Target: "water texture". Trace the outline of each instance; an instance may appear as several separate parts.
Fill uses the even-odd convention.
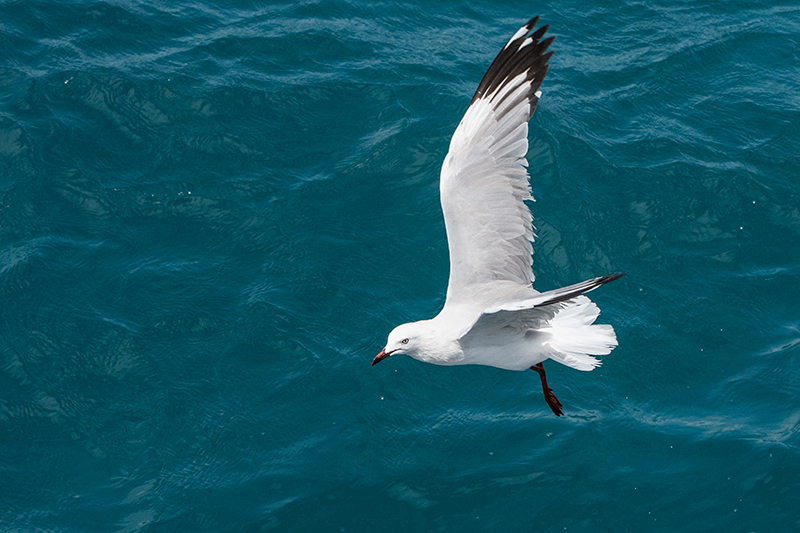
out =
[[[0,1],[0,298],[0,530],[21,532],[278,531],[799,531],[800,514],[800,8],[793,2],[629,1],[621,2],[367,2],[362,0],[290,3],[182,1]],[[511,33],[536,13],[551,26],[555,52],[530,132],[537,288],[544,290],[619,270],[629,274],[592,294],[621,343],[591,374],[547,363],[548,378],[567,415],[556,419],[544,403],[536,374],[481,367],[435,367],[400,356],[369,367],[394,324],[434,316],[444,301],[448,271],[447,246],[438,196],[438,171],[451,135],[484,71]]]

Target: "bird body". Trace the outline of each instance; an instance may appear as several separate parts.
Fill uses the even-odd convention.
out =
[[[435,318],[399,325],[389,334],[385,348],[374,358],[373,365],[394,354],[405,354],[421,361],[441,365],[481,364],[509,370],[533,369],[539,373],[547,402],[556,415],[562,414],[561,405],[547,385],[542,362],[550,359],[579,370],[590,370],[601,364],[593,355],[607,355],[618,343],[611,325],[593,324],[600,310],[583,294],[622,276],[614,273],[543,293],[533,289],[532,251],[533,233],[532,216],[527,203],[531,198],[526,156],[528,148],[528,122],[542,93],[538,89],[546,74],[551,53],[546,51],[554,37],[542,39],[549,26],[534,30],[538,16],[518,30],[490,66],[452,138],[440,175],[440,196],[448,239],[450,273],[445,306]]]

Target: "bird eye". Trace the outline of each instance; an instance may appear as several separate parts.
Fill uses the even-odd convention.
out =
[[[408,338],[403,338],[405,339],[401,340],[401,344],[406,345],[404,344],[408,344],[409,340]]]

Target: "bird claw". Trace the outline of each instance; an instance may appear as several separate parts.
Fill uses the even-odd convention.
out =
[[[562,405],[555,395],[549,387],[545,395],[545,399],[547,403],[553,412],[557,416],[561,416],[564,414],[562,410]]]
[[[545,399],[548,405],[556,416],[563,416],[562,405],[550,388],[547,383],[545,371],[542,363],[537,364],[529,368],[535,371],[539,374]]]

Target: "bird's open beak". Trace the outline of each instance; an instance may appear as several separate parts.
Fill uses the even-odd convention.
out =
[[[371,366],[375,365],[381,361],[389,357],[393,352],[386,353],[383,349],[374,359]]]

